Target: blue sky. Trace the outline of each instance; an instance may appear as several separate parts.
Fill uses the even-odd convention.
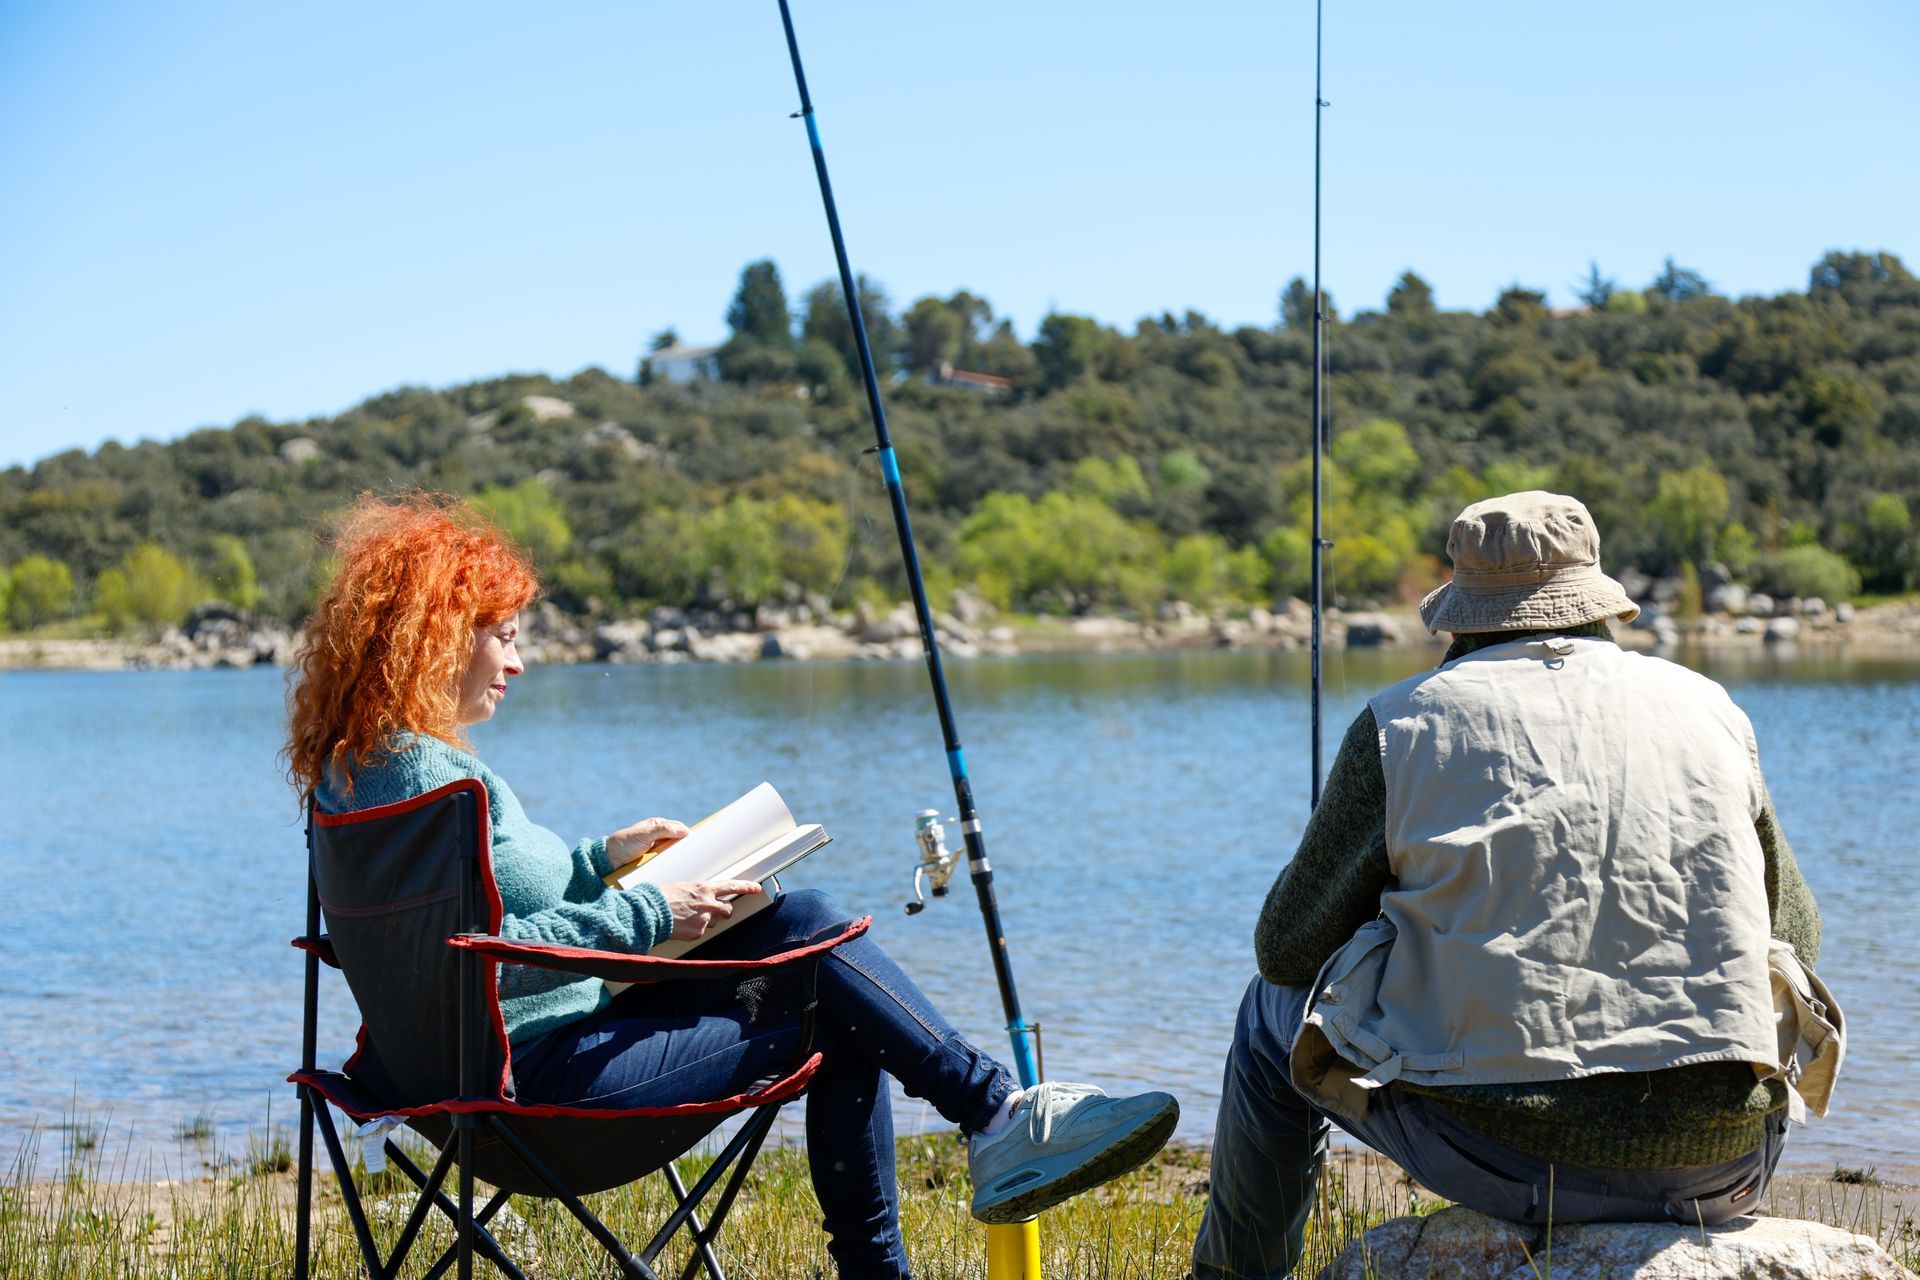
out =
[[[0,0],[0,465],[260,415],[283,421],[336,412],[396,384],[445,385],[509,371],[632,370],[649,334],[671,324],[688,340],[716,339],[741,265],[772,256],[796,294],[833,271],[774,3],[278,4]],[[1920,260],[1919,5],[1899,0],[1788,4],[1685,0],[1599,5],[1328,0],[1325,279],[1342,311],[1378,306],[1402,269],[1420,270],[1446,307],[1483,308],[1509,283],[1543,287],[1562,303],[1591,258],[1627,286],[1649,280],[1669,253],[1733,295],[1804,287],[1808,268],[1828,248],[1885,249]],[[1272,323],[1283,282],[1311,265],[1312,3],[976,3],[962,7],[798,0],[796,19],[855,265],[883,282],[896,302],[969,287],[1028,335],[1050,306],[1128,327],[1141,315],[1196,308],[1224,324]]]

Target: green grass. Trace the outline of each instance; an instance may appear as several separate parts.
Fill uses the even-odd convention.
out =
[[[0,1185],[0,1276],[52,1280],[207,1280],[291,1274],[295,1178],[285,1162],[291,1135],[270,1123],[249,1136],[244,1153],[207,1158],[213,1174],[159,1181],[111,1153],[131,1146],[106,1132],[85,1150],[63,1140],[59,1177],[35,1179],[37,1141],[22,1147]],[[1049,1212],[1041,1221],[1042,1273],[1049,1280],[1173,1280],[1184,1275],[1205,1200],[1206,1151],[1175,1145],[1138,1172]],[[785,1145],[763,1152],[722,1238],[722,1261],[741,1280],[802,1280],[833,1275],[802,1148]],[[898,1147],[902,1227],[919,1276],[927,1280],[985,1280],[986,1230],[971,1218],[963,1147],[948,1133],[902,1138]],[[1306,1256],[1297,1274],[1312,1277],[1356,1235],[1392,1216],[1441,1208],[1386,1165],[1337,1162],[1328,1166],[1308,1229]],[[533,1276],[597,1280],[612,1273],[595,1245],[556,1202],[516,1198],[495,1223],[495,1233]],[[1800,1205],[1801,1213],[1877,1237],[1910,1266],[1920,1256],[1911,1220],[1890,1223],[1870,1206],[1874,1187],[1827,1184],[1822,1203]],[[341,1198],[323,1162],[316,1171],[315,1280],[363,1275]],[[670,1201],[663,1179],[651,1178],[588,1201],[618,1234],[637,1245],[666,1214]],[[393,1169],[361,1182],[376,1239],[389,1246],[413,1204],[412,1186]],[[419,1278],[452,1236],[438,1214],[403,1275]],[[691,1181],[707,1158],[696,1154],[680,1166]],[[676,1275],[681,1261],[670,1250],[659,1270]],[[407,1134],[402,1143],[423,1158],[425,1145]]]
[[[62,1143],[59,1177],[35,1180],[37,1141],[22,1147],[0,1187],[0,1276],[76,1280],[108,1275],[127,1280],[190,1280],[291,1274],[295,1178],[286,1162],[291,1135],[270,1125],[250,1135],[243,1154],[207,1157],[213,1174],[168,1181],[114,1162],[105,1135],[84,1150]],[[1042,1223],[1043,1274],[1050,1279],[1146,1280],[1183,1276],[1204,1201],[1206,1153],[1175,1146],[1141,1171],[1048,1213]],[[801,1147],[783,1146],[764,1150],[723,1235],[723,1259],[731,1275],[785,1280],[834,1275]],[[898,1150],[902,1226],[919,1275],[929,1280],[983,1280],[986,1266],[986,1229],[970,1217],[964,1149],[949,1133],[902,1138]],[[495,1231],[534,1276],[596,1278],[610,1273],[593,1243],[556,1202],[516,1198]],[[1336,1174],[1324,1180],[1321,1206],[1309,1231],[1309,1260],[1317,1269],[1356,1231],[1406,1209],[1405,1188],[1353,1183]],[[363,1274],[339,1193],[323,1163],[317,1173],[316,1278],[347,1278]],[[662,1178],[591,1197],[589,1203],[622,1238],[641,1242],[665,1215],[671,1200]],[[389,1246],[413,1204],[412,1186],[391,1169],[361,1184],[376,1238]],[[439,1218],[404,1274],[417,1278],[452,1237]],[[708,1159],[698,1154],[680,1163],[690,1181]],[[424,1157],[425,1146],[409,1135],[405,1144]]]

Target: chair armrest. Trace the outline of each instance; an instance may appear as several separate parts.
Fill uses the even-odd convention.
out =
[[[336,969],[341,967],[330,938],[324,934],[318,937],[298,937],[291,940],[290,945],[317,958],[324,963]]]
[[[744,975],[813,960],[866,932],[873,920],[870,915],[851,922],[838,935],[760,959],[702,960],[695,958],[673,959],[550,944],[521,942],[493,935],[460,934],[447,938],[447,945],[472,952],[489,959],[631,983],[719,977],[726,975]]]

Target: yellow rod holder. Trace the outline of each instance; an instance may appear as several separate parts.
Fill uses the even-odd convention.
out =
[[[988,1280],[1041,1280],[1038,1218],[1015,1223],[988,1226]]]

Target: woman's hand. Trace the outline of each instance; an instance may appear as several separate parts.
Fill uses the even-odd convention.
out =
[[[675,883],[661,886],[672,913],[673,925],[672,938],[690,942],[703,937],[715,920],[730,917],[734,909],[731,899],[737,896],[763,893],[762,885],[750,880],[719,880]]]
[[[616,869],[624,867],[661,850],[689,834],[689,828],[679,821],[658,817],[650,817],[606,837],[606,846],[610,864]]]

